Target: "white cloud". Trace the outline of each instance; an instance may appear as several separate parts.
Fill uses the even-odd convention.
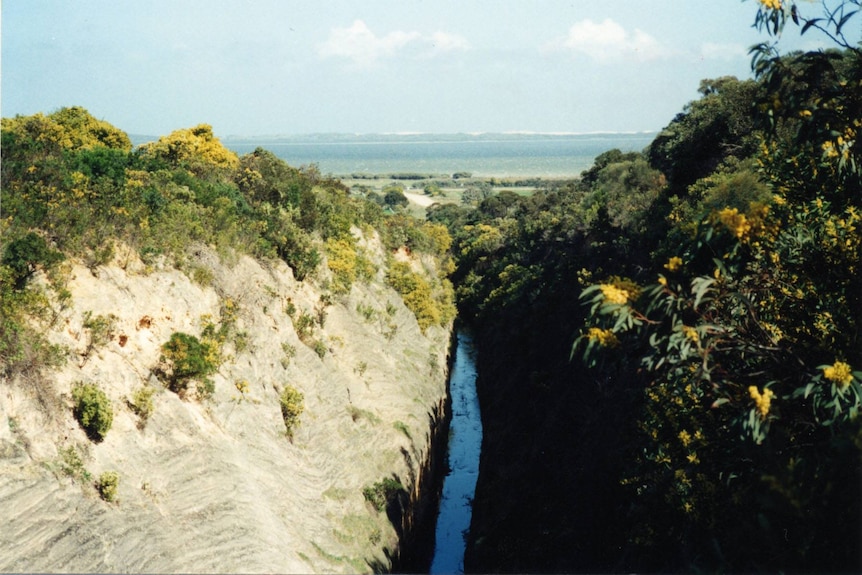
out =
[[[349,28],[333,28],[330,32],[328,39],[318,47],[318,54],[322,57],[340,57],[348,59],[361,66],[371,65],[381,58],[391,56],[405,46],[421,37],[418,32],[393,31],[381,37],[374,34],[362,20],[356,20]]]
[[[567,51],[575,55],[583,55],[591,59],[601,62],[625,60],[648,61],[668,56],[669,51],[650,35],[638,29],[630,33],[614,20],[606,19],[599,24],[588,19],[573,24],[565,37],[557,39],[543,46],[546,51]]]
[[[432,34],[427,40],[432,44],[432,55],[441,53],[457,51],[464,51],[471,48],[470,44],[467,39],[462,36],[445,32],[439,31]]]
[[[356,20],[349,28],[331,28],[328,39],[318,46],[318,53],[322,58],[333,57],[345,58],[360,66],[370,66],[384,58],[391,57],[413,46],[412,56],[428,58],[451,52],[465,51],[471,48],[469,41],[460,35],[439,31],[429,35],[424,35],[418,32],[393,31],[381,37],[372,32],[362,20]],[[423,52],[418,52],[420,44],[429,48]]]
[[[701,59],[712,60],[733,60],[746,57],[747,53],[747,49],[741,44],[719,43],[711,43],[707,42],[701,46],[699,55]]]

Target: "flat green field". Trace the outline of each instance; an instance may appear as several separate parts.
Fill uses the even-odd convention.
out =
[[[350,188],[353,194],[364,195],[371,193],[382,195],[393,186],[401,187],[410,202],[408,210],[415,215],[422,217],[426,207],[434,203],[451,203],[460,204],[464,203],[464,194],[479,191],[498,193],[503,190],[508,190],[524,196],[533,194],[537,189],[545,188],[562,180],[530,178],[473,177],[467,174],[457,175],[415,174],[381,174],[369,176],[335,176]]]

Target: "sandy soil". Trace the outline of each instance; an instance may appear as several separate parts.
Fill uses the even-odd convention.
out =
[[[410,201],[415,203],[423,207],[427,207],[435,203],[437,200],[431,197],[426,195],[413,192],[409,192],[405,191],[404,194],[406,198]]]
[[[380,281],[355,288],[328,308],[324,328],[315,334],[330,348],[323,359],[299,340],[286,310],[288,303],[311,313],[320,300],[320,288],[295,281],[284,263],[266,267],[245,256],[231,267],[201,248],[196,264],[212,272],[213,282],[204,288],[173,268],[150,271],[132,254],[120,255],[114,263],[93,272],[80,265],[72,266],[68,288],[73,298],[48,331],[52,340],[70,349],[69,363],[41,384],[33,374],[2,384],[0,398],[0,505],[5,521],[0,533],[0,572],[284,572],[370,572],[374,563],[389,564],[382,548],[393,548],[397,540],[393,526],[362,497],[363,487],[395,474],[407,487],[429,450],[428,417],[444,398],[448,332],[438,329],[423,335],[398,296]],[[182,399],[163,387],[153,374],[163,344],[175,330],[198,334],[207,315],[218,320],[221,306],[229,298],[239,307],[237,330],[244,333],[245,347],[229,340],[224,349],[225,359],[215,377],[216,391],[211,400]],[[72,416],[70,389],[74,381],[96,382],[110,397],[115,414],[113,426],[101,444],[90,442]],[[286,384],[298,389],[305,395],[305,411],[292,443],[286,436],[277,396]],[[118,317],[111,341],[84,357],[89,335],[83,324],[85,312]],[[142,429],[127,400],[143,384],[156,388],[154,413]],[[120,473],[119,502],[110,504],[100,499],[91,480],[108,469]],[[71,447],[80,454],[90,479],[73,479],[63,472],[61,450]],[[38,401],[33,389],[40,384],[62,407],[58,413]],[[370,320],[356,311],[359,304],[375,309]],[[295,357],[286,362],[285,347],[296,349]],[[391,317],[385,312],[389,303],[398,311]]]

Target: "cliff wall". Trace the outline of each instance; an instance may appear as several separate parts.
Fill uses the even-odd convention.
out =
[[[389,568],[398,554],[398,536],[412,520],[392,516],[391,509],[409,509],[430,458],[433,428],[438,430],[445,402],[450,330],[432,326],[423,333],[397,293],[386,286],[382,270],[371,283],[354,285],[348,295],[328,295],[325,280],[298,282],[283,261],[263,263],[243,255],[226,262],[205,246],[194,251],[194,274],[164,266],[146,266],[133,251],[119,247],[112,263],[91,269],[75,261],[65,267],[65,295],[51,295],[54,314],[38,327],[66,353],[64,366],[54,370],[23,372],[0,386],[0,500],[5,522],[0,534],[0,571],[155,572],[362,572]],[[210,397],[177,394],[166,388],[162,345],[176,332],[200,335],[208,325],[223,325],[231,323]],[[73,415],[72,390],[77,382],[94,383],[107,394],[114,412],[113,425],[101,442],[90,441]],[[291,439],[287,434],[278,396],[288,385],[304,394],[304,409]],[[378,510],[364,494],[387,478],[404,486],[388,509]],[[116,502],[104,501],[93,484],[107,470],[119,475]],[[152,388],[152,413],[145,421],[134,409],[136,391]],[[316,318],[313,335],[295,326],[301,316]],[[378,241],[367,242],[380,262],[385,258]],[[94,326],[94,318],[103,320],[101,334]]]

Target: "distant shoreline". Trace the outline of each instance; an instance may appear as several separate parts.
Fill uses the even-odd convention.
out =
[[[627,132],[559,133],[521,132],[489,133],[436,134],[430,133],[396,134],[306,134],[282,136],[245,137],[230,136],[220,139],[224,145],[239,155],[251,153],[259,147],[268,150],[294,167],[316,165],[322,173],[338,178],[357,179],[380,177],[402,174],[438,174],[445,177],[461,172],[468,172],[478,178],[538,178],[554,180],[577,178],[585,170],[590,168],[598,155],[615,147],[625,152],[643,150],[654,138],[657,132]],[[155,139],[148,136],[130,135],[135,146]]]

